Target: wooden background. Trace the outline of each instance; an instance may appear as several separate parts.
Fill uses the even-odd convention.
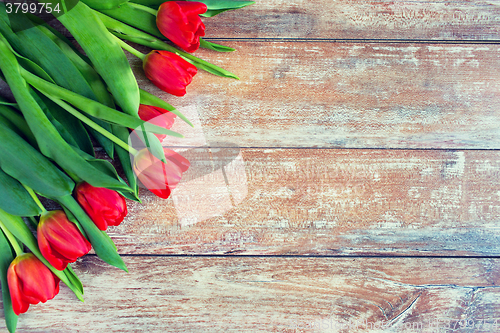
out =
[[[90,254],[73,265],[85,285],[85,303],[80,303],[65,286],[54,300],[32,307],[20,319],[18,332],[493,332],[500,330],[500,82],[500,2],[492,1],[259,0],[253,6],[204,20],[209,40],[236,48],[236,53],[222,53],[200,50],[195,54],[237,74],[242,80],[223,79],[200,71],[183,99],[167,95],[146,81],[138,61],[129,56],[141,86],[158,95],[184,112],[197,126],[191,130],[178,119],[174,128],[186,134],[186,140],[165,140],[193,163],[171,198],[164,201],[142,190],[143,205],[129,202],[129,215],[122,225],[109,230],[130,270],[128,274],[106,265]]]

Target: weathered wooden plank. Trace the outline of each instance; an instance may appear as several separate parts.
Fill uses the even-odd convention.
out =
[[[212,19],[204,19],[207,29],[207,36],[222,38],[309,38],[332,39],[391,39],[475,41],[482,40],[500,40],[500,26],[498,20],[500,8],[496,0],[482,1],[436,1],[428,0],[406,1],[328,0],[259,0],[256,4],[241,10],[223,13]]]
[[[367,44],[276,42],[235,42],[229,44],[238,50],[232,53],[199,52],[201,57],[224,67],[240,76],[242,81],[221,78],[201,71],[188,88],[188,94],[182,98],[173,97],[152,86],[144,75],[139,61],[131,59],[140,85],[167,100],[200,124],[205,141],[212,145],[223,142],[242,147],[327,147],[360,148],[463,148],[500,149],[500,84],[498,78],[500,67],[500,45],[473,45]],[[185,140],[178,144],[199,145]],[[177,129],[186,133],[187,127]]]
[[[226,148],[222,149],[192,149],[180,151],[193,164],[168,200],[159,199],[145,190],[140,193],[143,204],[129,202],[129,215],[119,227],[108,229],[121,253],[194,254],[232,253],[255,254],[330,254],[481,255],[500,255],[500,185],[498,181],[500,173],[500,151],[367,150],[303,149],[252,149]]]
[[[33,306],[20,319],[18,332],[175,332],[368,332],[429,332],[444,331],[445,326],[456,329],[468,322],[470,332],[493,332],[498,330],[500,314],[500,295],[498,287],[500,276],[500,260],[482,259],[392,258],[331,258],[173,257],[125,257],[130,274],[106,266],[96,258],[89,256],[78,262],[75,269],[80,275],[85,288],[85,303],[81,303],[64,287],[56,298],[46,303]],[[4,322],[0,319],[0,330],[4,329]],[[485,323],[482,329],[478,326],[483,319]]]

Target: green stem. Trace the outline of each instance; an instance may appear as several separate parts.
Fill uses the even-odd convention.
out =
[[[110,34],[114,37],[115,37],[119,45],[125,50],[129,52],[142,60],[147,56],[126,43],[116,36],[112,34]]]
[[[3,223],[4,222],[0,221],[0,227],[9,241],[13,248],[16,253],[17,256],[22,255],[24,252],[22,248],[20,247],[19,243],[15,237],[7,228]]]
[[[38,223],[34,217],[32,216],[28,217],[27,218],[35,229],[37,228],[38,224]]]
[[[35,202],[39,207],[42,211],[42,214],[46,212],[46,210],[43,205],[40,201],[33,189],[23,184],[22,184],[27,191]]]
[[[134,155],[136,155],[138,151],[124,142],[114,135],[100,126],[90,119],[65,102],[59,99],[49,96],[48,97],[54,102],[66,110],[71,114],[101,134],[115,143],[122,148]]]
[[[66,174],[77,184],[83,180],[75,174],[69,171],[65,170]]]
[[[158,11],[149,7],[142,5],[130,2],[126,3],[131,7],[133,7],[139,10],[141,10],[149,13],[157,17]]]

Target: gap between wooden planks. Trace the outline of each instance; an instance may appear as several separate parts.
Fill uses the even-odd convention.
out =
[[[455,329],[471,318],[473,325],[494,324],[498,313],[498,259],[380,258],[339,259],[327,258],[148,258],[147,253],[271,253],[402,254],[498,255],[498,181],[498,151],[446,151],[441,149],[498,149],[499,62],[497,45],[449,45],[436,42],[495,42],[499,41],[498,8],[494,1],[470,2],[405,1],[278,1],[261,1],[243,12],[223,14],[209,25],[213,38],[296,38],[305,41],[283,43],[227,42],[239,50],[230,54],[196,53],[239,74],[241,82],[220,79],[200,72],[185,99],[167,98],[173,105],[199,112],[206,145],[228,147],[205,161],[203,152],[192,159],[205,181],[202,185],[192,173],[187,179],[207,198],[215,187],[232,205],[236,202],[223,175],[210,175],[204,172],[222,165],[214,156],[228,159],[239,146],[258,149],[241,149],[249,191],[237,208],[188,227],[179,223],[174,199],[165,202],[143,192],[145,205],[130,208],[139,215],[129,217],[123,225],[111,232],[123,253],[146,254],[136,258],[125,258],[133,274],[116,271],[89,255],[76,264],[87,291],[87,303],[79,304],[65,288],[55,301],[34,307],[20,322],[20,332],[84,330],[88,332],[167,331],[317,331],[316,326],[348,323],[349,318],[389,324],[400,333],[407,323],[447,326]],[[289,150],[282,147],[323,148],[399,148],[403,150]],[[311,43],[312,39],[332,40],[359,39],[353,44]],[[467,327],[471,330],[490,332],[498,330],[496,326]],[[433,45],[400,43],[429,40]],[[198,135],[187,146],[201,146]],[[439,149],[435,151],[404,150],[406,148]],[[364,39],[375,39],[379,43],[359,43]],[[386,44],[387,39],[397,40],[398,44]],[[141,84],[157,94],[154,86]],[[353,332],[357,329],[343,327],[344,331]]]
[[[277,42],[228,42],[238,50],[230,54],[199,51],[201,57],[238,74],[242,81],[222,78],[200,71],[189,87],[185,98],[171,97],[150,84],[143,74],[141,63],[136,58],[130,57],[139,85],[165,99],[197,122],[204,140],[200,141],[180,140],[172,141],[171,145],[196,146],[205,145],[220,146],[223,142],[242,147],[389,148],[419,148],[500,149],[500,85],[497,73],[500,68],[500,45],[396,44],[361,43]],[[175,128],[182,133],[189,133],[189,128],[178,121]]]
[[[426,0],[406,1],[402,0],[388,1],[353,0],[262,0],[247,8],[232,12],[230,11],[220,14],[214,19],[204,19],[208,37],[236,39],[253,38],[271,38],[280,39],[287,38],[343,40],[375,39],[381,41],[389,39],[403,41],[417,40],[430,41],[500,41],[500,26],[497,21],[500,14],[500,6],[496,0],[478,1],[446,1]]]
[[[499,312],[500,296],[498,287],[500,268],[499,259],[377,258],[270,258],[228,257],[222,258],[190,257],[124,257],[131,274],[109,267],[92,255],[78,261],[75,268],[81,277],[86,290],[84,303],[78,302],[67,288],[62,288],[60,293],[53,301],[33,306],[20,322],[18,332],[73,332],[78,329],[87,332],[181,332],[223,332],[230,331],[263,332],[375,332],[374,327],[384,328],[383,332],[427,332],[468,327],[473,332],[495,332],[500,324]],[[0,329],[4,329],[4,323],[0,321]]]
[[[496,181],[500,172],[500,151],[485,151],[326,149],[244,149],[234,147],[219,149],[196,148],[180,151],[191,161],[191,168],[168,200],[160,200],[145,190],[140,193],[143,204],[129,202],[129,217],[118,227],[109,230],[121,253],[149,254],[219,254],[230,253],[253,254],[343,254],[468,255],[499,255],[500,184]]]

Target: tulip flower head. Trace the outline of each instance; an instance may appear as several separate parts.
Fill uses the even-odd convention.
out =
[[[164,109],[157,107],[148,105],[140,104],[138,114],[141,120],[149,122],[153,124],[164,128],[169,129],[173,126],[176,116],[175,114]],[[167,135],[161,134],[155,134],[161,142]]]
[[[14,313],[18,315],[27,311],[30,304],[37,304],[40,302],[44,303],[48,300],[52,299],[59,293],[59,278],[52,273],[42,262],[31,253],[26,253],[16,257],[9,266],[7,273],[7,279]]]
[[[161,161],[152,154],[149,150],[145,149],[141,150],[134,158],[133,167],[135,173],[137,177],[144,186],[160,198],[167,199],[170,195],[171,191],[175,188],[181,179],[183,172],[187,171],[190,165],[189,161],[177,153],[167,148],[164,148],[165,157],[167,162],[166,164]]]
[[[168,93],[178,96],[184,96],[186,93],[186,87],[191,83],[192,79],[197,73],[197,68],[179,56],[171,52],[159,50],[153,50],[144,58],[143,67],[146,77],[159,88]]]
[[[91,249],[91,245],[81,233],[76,225],[68,219],[64,211],[58,210],[43,213],[37,228],[37,237],[40,250],[42,254],[52,266],[59,270],[64,270],[68,264],[76,261],[80,257],[88,253]]]
[[[75,192],[76,199],[81,206],[100,230],[106,230],[108,226],[115,226],[119,225],[127,214],[127,208],[125,198],[117,192],[106,188],[95,187],[85,182],[83,182],[76,185]]]
[[[198,15],[207,12],[207,7],[204,3],[187,1],[167,1],[160,5],[156,20],[157,26],[161,33],[175,44],[187,52],[194,52],[200,47],[200,36],[205,36],[205,26]]]

